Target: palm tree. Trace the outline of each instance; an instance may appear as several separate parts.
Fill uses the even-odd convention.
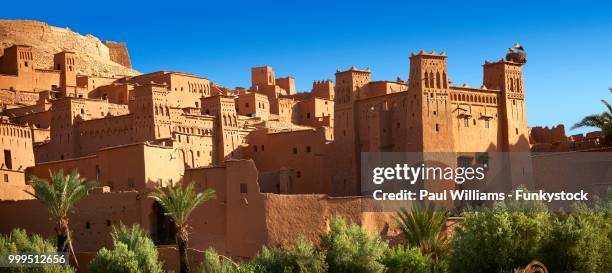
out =
[[[169,216],[175,224],[177,232],[176,237],[179,251],[180,271],[182,273],[189,273],[189,268],[186,251],[188,240],[188,219],[193,210],[205,202],[214,198],[215,198],[215,191],[212,189],[208,189],[203,192],[197,193],[194,190],[194,183],[192,182],[184,188],[180,186],[176,187],[170,186],[166,191],[159,188],[155,189],[149,196],[160,204],[166,212],[165,215]]]
[[[26,192],[42,202],[49,212],[51,218],[55,223],[55,229],[57,238],[56,247],[58,252],[67,252],[68,249],[72,250],[72,244],[70,236],[69,223],[69,213],[73,206],[96,185],[95,181],[86,182],[86,179],[81,177],[76,169],[69,174],[64,175],[63,170],[56,172],[49,171],[50,181],[32,175],[30,178],[34,192],[26,191]]]
[[[612,107],[605,99],[600,101],[607,107],[607,111],[600,114],[596,114],[585,117],[579,122],[573,125],[571,129],[575,129],[583,127],[595,127],[601,129],[604,139],[604,143],[609,143],[612,139]],[[609,90],[612,92],[612,89]]]
[[[431,257],[433,262],[432,272],[437,272],[441,271],[439,267],[443,257],[448,251],[447,237],[445,232],[447,220],[449,216],[449,212],[443,208],[437,209],[432,201],[426,209],[416,202],[411,211],[403,208],[397,213],[396,221],[406,241],[405,244],[411,247],[419,247],[422,253]]]

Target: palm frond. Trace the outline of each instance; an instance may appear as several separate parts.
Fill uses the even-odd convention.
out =
[[[197,193],[194,189],[194,183],[191,183],[184,187],[179,186],[173,187],[169,187],[165,190],[160,188],[155,189],[149,196],[160,204],[164,210],[166,215],[170,217],[174,221],[176,226],[180,229],[185,228],[190,215],[198,206],[207,201],[215,198],[215,191],[212,189],[208,189],[203,192]]]

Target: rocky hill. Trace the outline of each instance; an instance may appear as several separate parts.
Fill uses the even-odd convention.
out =
[[[125,44],[108,41],[103,41],[92,35],[88,34],[84,36],[72,31],[67,28],[62,28],[51,26],[44,22],[25,20],[0,20],[0,55],[3,54],[3,49],[16,44],[32,46],[35,53],[35,64],[37,68],[47,69],[52,67],[53,63],[53,54],[64,50],[76,52],[77,58],[78,73],[81,74],[101,76],[134,75],[141,74],[131,68],[129,57]]]

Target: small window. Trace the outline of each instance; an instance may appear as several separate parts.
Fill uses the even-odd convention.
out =
[[[515,128],[515,132],[518,136],[519,133],[518,128]]]
[[[254,152],[257,152],[258,150],[258,146],[254,145],[253,148],[254,148]]]
[[[296,173],[296,177],[299,178],[301,177],[301,171],[297,171]]]
[[[487,118],[484,122],[485,129],[486,128],[490,128],[490,122]]]
[[[106,220],[106,224],[109,228],[111,225],[111,220]]]
[[[307,115],[307,119],[310,119],[310,113],[307,113],[306,117]]]
[[[10,150],[4,150],[4,164],[7,169],[12,169],[12,155]]]
[[[25,67],[28,67],[28,62],[26,62],[28,61],[24,62]]]
[[[4,182],[8,183],[9,182],[9,178],[8,174],[4,174]]]
[[[439,124],[436,124],[435,127],[436,132],[439,132]]]
[[[88,221],[87,220],[85,227],[86,225],[86,229],[90,229],[91,227],[91,223]]]
[[[306,147],[306,152],[309,153],[311,152],[311,147],[309,146]]]
[[[247,193],[248,191],[247,184],[243,183],[241,183],[240,186],[240,193]]]
[[[469,125],[469,119],[468,118],[464,118],[464,127],[468,127]]]
[[[298,152],[297,148],[294,147],[293,150],[293,154],[297,154]]]
[[[265,151],[265,146],[263,145],[261,145],[261,151]]]

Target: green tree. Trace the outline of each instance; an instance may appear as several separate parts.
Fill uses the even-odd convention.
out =
[[[321,236],[321,249],[325,250],[326,260],[329,268],[328,273],[376,273],[380,272],[385,268],[378,261],[387,248],[387,244],[377,235],[370,235],[358,225],[351,222],[349,225],[341,216],[336,216],[332,219],[330,227],[331,229],[329,233]]]
[[[523,267],[537,257],[539,248],[545,237],[549,226],[549,212],[531,212],[492,210],[464,212],[464,221],[459,227],[455,229],[450,244],[451,248],[448,261],[450,272],[461,273],[471,273],[504,272]]]
[[[47,208],[52,220],[55,224],[55,231],[57,236],[56,245],[57,252],[68,252],[67,250],[72,250],[72,245],[69,227],[69,213],[73,206],[92,189],[97,185],[94,181],[86,182],[86,179],[81,177],[76,169],[65,176],[62,169],[54,173],[49,170],[50,181],[33,176],[30,178],[34,192],[25,191],[37,199]]]
[[[48,253],[56,251],[56,246],[52,240],[45,239],[36,234],[27,235],[26,230],[16,229],[7,235],[0,235],[0,253],[15,253],[19,252],[40,253]],[[44,267],[10,267],[2,268],[1,272],[6,273],[73,273],[75,272],[74,268],[67,266],[46,266]]]
[[[602,132],[603,137],[606,144],[612,142],[612,106],[605,100],[600,100],[605,106],[607,110],[599,114],[595,114],[584,117],[581,121],[575,124],[571,127],[572,131],[574,129],[585,127],[592,127],[599,128]],[[609,91],[612,92],[612,88],[609,88]]]
[[[158,273],[162,272],[163,263],[159,261],[157,249],[153,242],[143,229],[138,225],[134,225],[130,227],[121,224],[118,226],[113,226],[111,234],[114,248],[111,250],[104,248],[98,251],[97,255],[90,263],[89,268],[92,273],[117,273],[121,272],[146,273]]]
[[[445,208],[436,209],[435,205],[432,201],[427,207],[423,207],[417,202],[410,211],[404,208],[397,212],[396,221],[406,241],[406,247],[419,247],[423,254],[431,257],[432,261],[432,272],[441,272],[443,269],[443,260],[448,250],[448,246],[446,232],[446,223],[450,214]]]
[[[297,241],[294,247],[289,249],[277,248],[268,248],[264,246],[259,254],[252,262],[253,267],[257,273],[325,273],[327,269],[327,266],[325,262],[325,256],[323,253],[316,251],[312,243],[306,240],[301,236]]]
[[[430,257],[423,254],[418,247],[409,248],[402,246],[395,246],[388,249],[378,261],[385,266],[385,273],[429,273],[432,266]]]
[[[188,231],[189,227],[188,222],[189,217],[193,210],[208,200],[215,198],[215,191],[212,189],[208,189],[203,192],[197,193],[194,190],[194,183],[190,183],[185,187],[178,186],[176,187],[170,186],[166,190],[158,188],[148,196],[158,202],[166,212],[165,214],[170,217],[175,224],[177,232],[176,237],[179,251],[180,273],[189,273],[189,266],[187,258]]]

